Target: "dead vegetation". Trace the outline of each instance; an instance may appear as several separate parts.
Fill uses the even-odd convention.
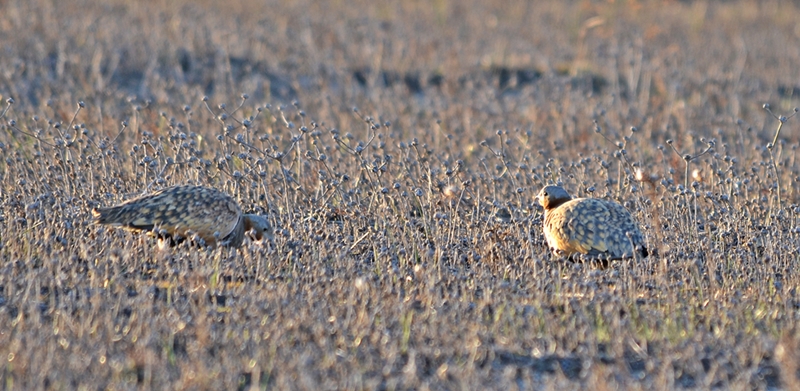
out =
[[[225,2],[27,2],[7,0],[0,11],[0,94],[5,105],[0,114],[0,379],[3,389],[796,389],[798,382],[798,274],[800,167],[796,161],[798,90],[797,8],[786,2],[477,2]],[[92,225],[90,210],[175,184],[211,185],[234,196],[245,212],[267,213],[276,229],[274,242],[205,251],[185,244],[163,253],[149,237]],[[560,183],[575,196],[606,197],[633,211],[654,254],[639,262],[619,262],[606,270],[554,261],[544,241],[535,193],[547,183]]]

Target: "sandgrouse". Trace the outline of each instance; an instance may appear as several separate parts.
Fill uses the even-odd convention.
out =
[[[549,247],[556,256],[576,260],[598,260],[604,262],[621,259],[637,256],[644,257],[648,255],[643,236],[636,222],[628,211],[621,205],[615,202],[594,198],[573,198],[560,186],[546,186],[537,194],[537,199],[544,209],[543,232]]]
[[[235,200],[225,193],[213,188],[199,186],[186,185],[166,188],[157,192],[134,199],[113,207],[92,209],[92,213],[95,223],[122,227],[139,231],[153,231],[176,242],[188,239],[202,239],[205,245],[239,247],[242,243],[246,233],[253,229],[255,238],[259,240],[265,237],[272,239],[272,228],[266,218],[252,214],[244,214]]]

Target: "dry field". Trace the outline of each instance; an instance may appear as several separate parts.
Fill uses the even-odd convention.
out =
[[[430,1],[86,1],[0,0],[0,389],[241,389],[438,389],[563,390],[669,389],[800,390],[800,258],[800,164],[797,160],[800,119],[791,117],[800,103],[800,5],[786,1]],[[277,228],[274,242],[248,242],[240,249],[200,249],[184,245],[160,252],[153,238],[91,224],[91,207],[111,205],[166,186],[190,183],[214,186],[234,196],[246,210],[266,214]],[[639,222],[653,255],[643,260],[618,262],[605,269],[553,259],[541,233],[542,210],[533,199],[541,186],[558,182],[575,195],[607,198],[625,204]]]

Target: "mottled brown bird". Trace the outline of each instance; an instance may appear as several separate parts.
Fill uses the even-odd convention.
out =
[[[224,192],[208,187],[187,185],[167,188],[154,193],[130,200],[117,206],[93,209],[92,214],[97,224],[101,224],[122,227],[138,231],[156,231],[176,241],[198,237],[204,241],[205,245],[214,246],[218,245],[238,247],[242,244],[246,232],[253,230],[256,239],[272,238],[272,227],[264,217],[252,214],[244,214],[235,200]]]
[[[641,257],[646,257],[648,252],[644,244],[644,238],[636,222],[628,211],[621,205],[615,202],[594,198],[580,198],[574,199],[560,186],[546,186],[537,194],[537,199],[544,209],[543,231],[548,245],[555,255],[575,260],[579,259],[608,261],[634,257],[634,252]]]

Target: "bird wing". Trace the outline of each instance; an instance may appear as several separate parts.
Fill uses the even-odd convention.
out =
[[[237,203],[230,197],[222,193],[216,193],[214,194],[205,194],[203,199],[200,199],[190,202],[192,209],[190,215],[192,220],[186,222],[188,226],[193,227],[193,231],[208,243],[216,242],[215,233],[218,233],[220,239],[227,238],[241,223],[242,212]]]
[[[608,207],[611,217],[615,223],[613,228],[614,232],[613,253],[618,257],[628,257],[633,256],[634,250],[637,247],[643,246],[644,238],[636,222],[633,217],[627,209],[621,205],[616,203],[609,203]]]
[[[611,213],[602,201],[591,199],[582,199],[572,205],[568,205],[568,209],[565,212],[566,223],[569,227],[569,241],[572,247],[582,254],[594,257],[603,255],[608,253],[609,249],[608,241],[609,237],[609,222]]]

